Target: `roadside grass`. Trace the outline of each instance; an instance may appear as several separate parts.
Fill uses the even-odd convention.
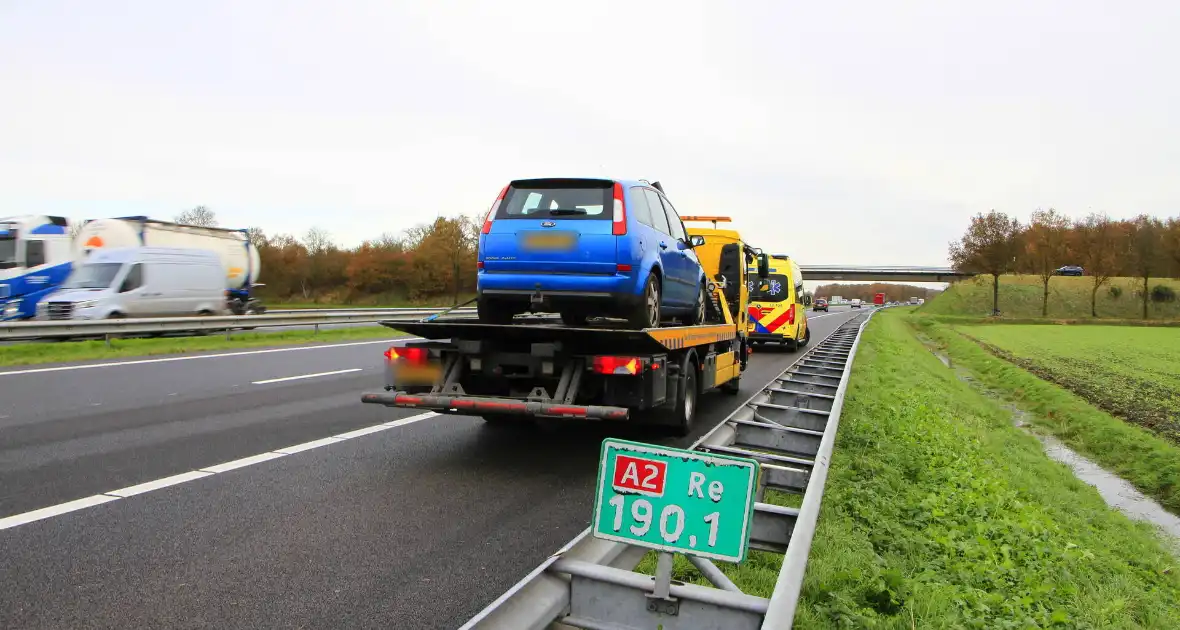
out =
[[[321,330],[318,335],[311,331],[258,332],[236,332],[228,339],[222,334],[216,333],[202,337],[146,338],[112,339],[109,348],[105,341],[79,341],[37,342],[0,346],[0,366],[16,366],[96,360],[254,348],[324,342],[340,342],[402,337],[402,333],[377,325]]]
[[[920,309],[923,314],[989,316],[992,310],[991,275],[985,275],[951,284],[944,292],[926,302]],[[999,308],[1004,318],[1040,318],[1042,303],[1041,279],[1037,276],[1019,275],[1005,275],[1000,277]],[[1092,282],[1090,277],[1061,277],[1051,278],[1047,317],[1059,319],[1091,319],[1090,301]],[[1137,294],[1142,288],[1142,280],[1134,278],[1113,278],[1098,290],[1096,307],[1099,318],[1110,318],[1134,320],[1142,318],[1141,301]],[[1180,319],[1180,300],[1170,303],[1149,303],[1149,316],[1153,319]],[[1180,293],[1180,281],[1153,277],[1149,282],[1149,290],[1156,285],[1165,285]],[[1117,288],[1118,297],[1111,291],[1111,287]]]
[[[955,328],[974,339],[985,343],[989,350],[1042,378],[1071,391],[1098,408],[1148,429],[1174,443],[1180,443],[1180,335],[1175,331],[1157,328],[1102,327],[967,326]]]
[[[909,322],[937,343],[955,364],[968,368],[976,379],[989,388],[1003,393],[1013,402],[1032,413],[1031,423],[1124,479],[1174,513],[1180,513],[1180,446],[1142,427],[1126,422],[1090,404],[1087,399],[1041,378],[1011,362],[994,355],[952,328],[925,317],[912,317]],[[1172,421],[1162,421],[1163,433],[1175,439],[1177,394],[1180,378],[1166,366],[1180,363],[1174,331],[1155,329],[1108,327],[988,326],[961,329],[1008,347],[1029,343],[1029,347],[1018,351],[1022,356],[1057,352],[1035,360],[1018,359],[1051,378],[1071,379],[1078,390],[1112,408],[1129,400],[1132,409],[1145,409],[1147,414],[1163,414],[1171,404]],[[1087,368],[1067,358],[1086,354],[1087,349],[1103,359]],[[1152,400],[1135,401],[1141,380]],[[1135,357],[1143,357],[1142,373],[1134,366]],[[1134,350],[1120,348],[1123,343],[1133,344]]]
[[[1012,426],[1010,413],[954,376],[915,338],[904,314],[884,312],[873,319],[860,346],[845,404],[821,513],[796,616],[796,628],[1022,628],[1055,626],[1079,628],[1180,628],[1180,577],[1172,570],[1176,563],[1152,528],[1108,508],[1095,489],[1076,479],[1068,468],[1047,458],[1037,440]],[[745,564],[720,566],[747,593],[770,596],[783,556],[753,551]],[[705,583],[692,566],[678,558],[675,577],[686,582]],[[798,498],[768,492],[767,502],[798,506]],[[654,571],[654,553],[638,569],[649,574]]]

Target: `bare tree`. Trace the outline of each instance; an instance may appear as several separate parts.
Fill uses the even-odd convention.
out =
[[[204,205],[180,212],[174,219],[175,222],[180,224],[205,227],[217,227],[218,223],[215,213]]]
[[[311,227],[304,236],[303,242],[308,251],[311,256],[316,256],[325,253],[334,247],[330,234],[324,229],[317,227]]]
[[[268,239],[262,228],[256,227],[251,227],[246,230],[247,240],[257,248],[265,247],[268,243]]]
[[[1127,258],[1137,277],[1142,279],[1142,319],[1148,319],[1149,315],[1148,307],[1149,295],[1148,285],[1150,277],[1158,275],[1166,268],[1168,261],[1165,255],[1165,226],[1160,220],[1142,213],[1128,224]]]
[[[1018,220],[1005,214],[993,210],[985,215],[981,213],[972,218],[971,225],[959,242],[950,244],[949,256],[956,270],[993,275],[993,315],[999,315],[998,297],[999,281],[1000,276],[1014,269],[1020,250],[1020,242],[1021,228]]]
[[[1116,245],[1118,238],[1117,227],[1106,214],[1092,214],[1075,224],[1074,233],[1076,242],[1073,249],[1081,258],[1086,272],[1092,279],[1091,302],[1091,315],[1096,318],[1096,297],[1099,288],[1108,282],[1116,267],[1117,259]]]
[[[1059,265],[1063,263],[1068,251],[1068,238],[1070,227],[1069,219],[1051,208],[1047,210],[1037,210],[1032,213],[1031,221],[1025,233],[1025,250],[1028,265],[1041,279],[1043,288],[1042,317],[1047,317],[1047,307],[1050,281]]]

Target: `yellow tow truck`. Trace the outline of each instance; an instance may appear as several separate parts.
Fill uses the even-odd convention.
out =
[[[736,395],[746,363],[750,264],[761,287],[769,273],[769,257],[746,244],[736,231],[715,228],[725,217],[681,217],[685,223],[711,221],[713,228],[685,228],[710,282],[706,324],[633,330],[607,319],[576,327],[534,319],[520,319],[511,324],[488,324],[445,316],[417,323],[391,322],[383,324],[424,339],[386,350],[386,383],[384,391],[363,393],[362,403],[435,411],[440,414],[481,415],[490,426],[503,426],[530,419],[616,420],[667,426],[683,436],[693,429],[699,394],[715,389]]]

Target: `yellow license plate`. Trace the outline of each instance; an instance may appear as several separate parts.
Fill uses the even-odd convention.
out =
[[[542,232],[526,234],[523,240],[524,248],[532,250],[568,250],[573,249],[575,242],[574,234],[571,232]]]
[[[434,364],[428,364],[424,365],[399,365],[392,368],[394,382],[398,385],[425,385],[435,383],[441,376],[441,366]]]

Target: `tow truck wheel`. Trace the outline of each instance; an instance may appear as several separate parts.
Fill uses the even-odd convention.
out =
[[[686,436],[691,433],[697,409],[697,383],[696,368],[690,361],[683,368],[682,387],[677,396],[677,404],[674,412],[677,423],[675,427],[678,435]]]

